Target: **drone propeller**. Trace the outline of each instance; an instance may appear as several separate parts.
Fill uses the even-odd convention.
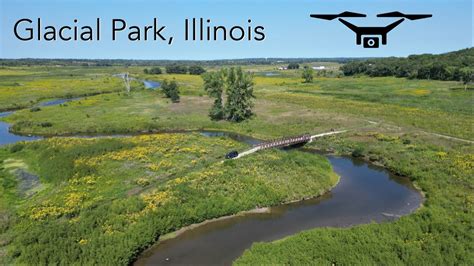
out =
[[[328,20],[332,20],[337,18],[346,17],[367,17],[365,16],[367,15],[358,13],[346,11],[339,14],[311,14],[310,17],[315,18]]]
[[[376,17],[398,17],[405,18],[411,20],[416,20],[428,18],[433,16],[430,14],[406,14],[396,11],[394,12],[390,12],[376,15],[378,16]]]

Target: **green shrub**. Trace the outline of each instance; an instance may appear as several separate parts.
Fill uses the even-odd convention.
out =
[[[352,152],[352,156],[355,157],[362,157],[364,154],[364,148],[362,147],[359,147],[355,148]]]
[[[43,122],[39,124],[41,125],[39,126],[44,127],[51,127],[54,125],[50,122]]]
[[[15,153],[20,151],[24,148],[24,144],[22,143],[18,143],[14,144],[14,145],[10,147],[10,151],[11,153]]]

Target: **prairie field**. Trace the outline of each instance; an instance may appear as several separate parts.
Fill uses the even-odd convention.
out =
[[[330,75],[316,75],[312,83],[302,83],[301,70],[279,70],[274,66],[244,65],[243,69],[254,73],[254,116],[240,123],[210,120],[208,113],[213,101],[203,89],[203,80],[199,75],[179,74],[143,74],[143,67],[67,67],[41,66],[0,68],[0,110],[18,110],[0,120],[10,124],[14,134],[47,136],[41,140],[11,144],[0,148],[0,262],[23,264],[129,264],[144,250],[164,235],[191,224],[244,211],[319,195],[329,190],[339,181],[326,157],[299,151],[266,150],[238,160],[224,160],[223,156],[231,150],[244,150],[250,146],[226,137],[209,138],[192,131],[214,130],[238,133],[264,140],[307,133],[314,134],[336,130],[349,130],[343,134],[315,140],[306,147],[339,155],[352,155],[382,166],[399,175],[408,177],[425,197],[424,205],[413,213],[391,222],[366,224],[347,228],[317,228],[273,242],[256,243],[237,260],[237,264],[474,264],[472,226],[474,222],[474,139],[473,124],[474,89],[465,89],[460,82],[408,79],[404,78]],[[132,82],[131,93],[126,93],[123,81],[113,74],[128,72],[135,78],[155,81],[176,80],[181,94],[179,103],[171,102],[160,89],[148,90],[138,81]],[[54,106],[36,106],[41,101],[60,98],[78,98],[72,101]],[[338,64],[325,63],[336,72]],[[212,66],[206,71],[216,71],[218,67]]]

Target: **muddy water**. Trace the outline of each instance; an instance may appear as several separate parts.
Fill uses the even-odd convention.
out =
[[[228,265],[240,255],[255,242],[276,240],[309,229],[319,227],[344,227],[367,223],[388,221],[410,213],[417,209],[422,202],[422,196],[413,187],[407,178],[395,176],[383,169],[352,158],[327,156],[335,171],[341,178],[339,184],[330,192],[318,198],[271,208],[269,213],[249,214],[212,222],[185,232],[177,237],[162,242],[143,253],[136,262],[135,265],[188,264],[211,264]],[[15,143],[19,141],[35,140],[41,138],[36,136],[19,136],[9,132],[9,124],[0,121],[0,145]],[[260,142],[256,139],[232,133],[206,131],[201,134],[210,137],[224,136],[253,145]],[[65,103],[61,100],[42,104],[46,106]],[[0,113],[0,117],[9,116],[11,112]]]
[[[164,264],[179,265],[229,265],[248,248],[255,242],[276,240],[309,229],[319,227],[344,227],[373,222],[382,222],[392,220],[412,212],[418,208],[422,202],[422,195],[413,187],[408,179],[393,175],[384,169],[354,158],[327,156],[335,171],[341,178],[339,184],[330,192],[318,198],[271,208],[269,213],[247,214],[205,224],[199,227],[186,231],[175,238],[163,241],[143,253],[134,265],[160,265]],[[228,135],[225,133],[212,133],[206,132],[205,135],[212,136]],[[236,136],[245,142],[256,141],[246,137]]]

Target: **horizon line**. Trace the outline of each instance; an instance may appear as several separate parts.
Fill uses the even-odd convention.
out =
[[[369,57],[359,56],[353,57],[349,56],[331,57],[254,57],[232,58],[208,59],[144,59],[122,58],[39,58],[28,57],[16,58],[0,58],[0,60],[64,60],[75,60],[104,61],[108,60],[113,61],[117,61],[121,60],[126,61],[186,61],[190,62],[197,61],[220,61],[243,60],[310,60],[315,59],[322,60],[355,59],[367,59],[390,58],[406,58],[413,55],[437,55],[446,54],[450,53],[474,48],[473,46],[468,47],[452,51],[443,52],[437,53],[427,53],[413,54],[402,56],[392,56],[394,55]]]

